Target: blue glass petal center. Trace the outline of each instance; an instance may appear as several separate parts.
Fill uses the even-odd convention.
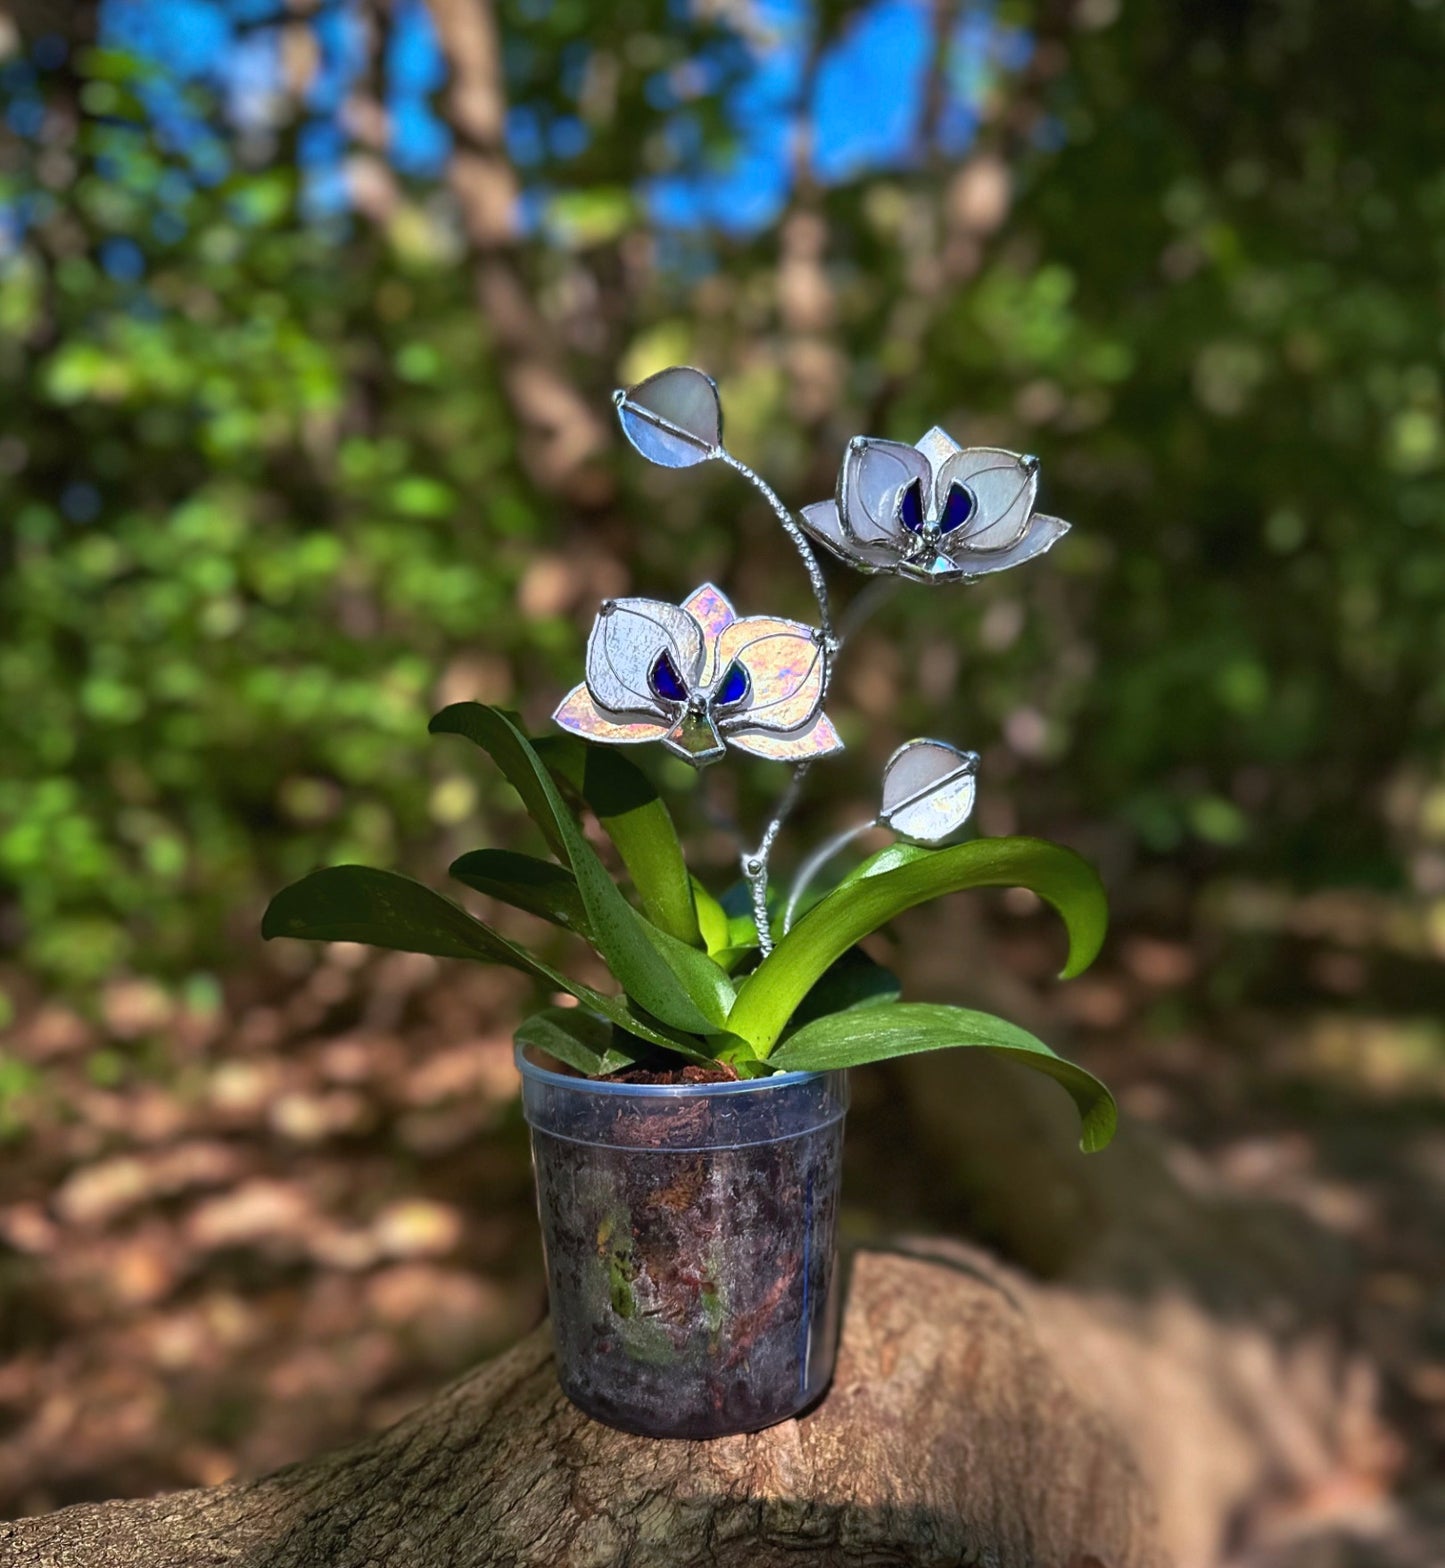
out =
[[[687,688],[672,661],[670,654],[664,651],[655,661],[651,671],[650,679],[653,692],[667,702],[686,702],[688,695]]]
[[[750,689],[750,681],[746,670],[741,663],[734,661],[726,671],[718,687],[716,701],[723,706],[731,706],[741,702],[748,696]]]
[[[975,500],[970,491],[960,483],[955,482],[950,487],[940,520],[940,532],[945,534],[954,531],[968,521],[975,511]]]
[[[922,531],[925,518],[921,487],[919,480],[913,480],[903,491],[899,505],[899,517],[905,529],[916,534]]]

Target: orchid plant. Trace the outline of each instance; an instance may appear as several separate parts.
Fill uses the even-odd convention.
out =
[[[1022,836],[953,842],[973,812],[979,755],[937,739],[910,740],[887,762],[878,813],[805,856],[787,900],[769,899],[770,854],[813,764],[844,749],[825,707],[832,675],[858,614],[835,627],[813,540],[850,567],[897,582],[951,583],[1010,568],[1045,552],[1069,525],[1035,511],[1038,460],[993,448],[963,448],[936,428],[915,445],[858,437],[844,451],[835,498],[792,512],[760,477],[723,447],[721,403],[710,377],[676,366],[614,396],[624,434],[646,459],[671,469],[720,460],[759,488],[801,556],[818,606],[818,626],[769,615],[740,615],[720,589],[704,583],[678,605],[637,597],[603,601],[588,640],[584,679],[556,707],[557,734],[529,738],[515,715],[478,703],[454,703],[431,720],[432,732],[462,736],[490,754],[543,834],[552,860],[494,847],[463,854],[450,871],[465,887],[549,921],[591,944],[619,986],[607,993],[576,980],[439,893],[397,873],[350,865],[318,870],[277,895],[263,919],[263,934],[377,946],[513,966],[574,1002],[542,1009],[519,1026],[518,1039],[587,1077],[688,1062],[743,1077],[839,1068],[947,1046],[988,1049],[1055,1078],[1079,1108],[1084,1150],[1102,1149],[1114,1133],[1116,1105],[1104,1085],[1015,1024],[965,1007],[901,1001],[899,981],[858,944],[907,909],[960,889],[1014,885],[1031,890],[1062,916],[1069,940],[1065,979],[1089,966],[1107,925],[1104,892],[1092,867],[1067,848]],[[734,752],[791,766],[788,784],[756,847],[741,850],[742,881],[719,900],[689,871],[672,817],[648,776],[615,748],[655,742],[700,769]],[[888,827],[899,841],[864,860],[820,898],[808,896],[822,867],[869,829]],[[587,810],[612,842],[634,897],[615,881],[579,824]]]

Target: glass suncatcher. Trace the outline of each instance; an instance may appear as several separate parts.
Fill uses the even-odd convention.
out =
[[[964,1007],[901,1001],[898,981],[857,944],[907,908],[967,887],[1025,886],[1060,913],[1070,939],[1065,978],[1088,966],[1102,942],[1107,910],[1096,873],[1072,851],[1030,837],[956,841],[974,811],[980,756],[945,739],[909,739],[886,761],[876,812],[804,855],[786,898],[770,900],[771,855],[814,764],[844,749],[829,709],[831,679],[849,637],[879,596],[868,588],[836,623],[814,543],[851,568],[889,580],[944,586],[1015,567],[1049,550],[1069,525],[1036,510],[1038,460],[997,448],[964,448],[936,427],[913,445],[863,436],[846,444],[834,497],[792,512],[760,476],[724,448],[719,391],[702,371],[674,366],[614,396],[623,433],[641,455],[667,469],[720,461],[758,488],[800,556],[817,606],[816,624],[741,610],[711,582],[674,603],[634,596],[603,601],[588,639],[583,678],[557,705],[551,734],[529,738],[516,716],[479,703],[456,703],[433,718],[432,732],[464,736],[491,755],[540,829],[551,859],[490,847],[460,856],[450,871],[466,887],[542,918],[592,945],[618,984],[614,992],[584,984],[428,887],[395,873],[348,865],[314,872],[272,900],[263,934],[360,942],[520,968],[573,1005],[544,1007],[517,1028],[517,1057],[532,1137],[559,1377],[570,1398],[597,1418],[646,1435],[703,1437],[759,1428],[795,1414],[820,1394],[831,1374],[836,1336],[836,1215],[848,1067],[920,1050],[981,1048],[1051,1076],[1076,1102],[1086,1152],[1104,1147],[1115,1129],[1115,1102],[1098,1080],[1014,1024]],[[700,769],[733,757],[782,764],[788,771],[776,806],[755,842],[738,845],[742,880],[719,900],[688,870],[672,817],[649,778],[620,750],[652,743]],[[814,897],[823,869],[867,831],[887,828],[897,840]],[[610,840],[634,897],[628,897],[581,828],[580,812],[590,811]]]

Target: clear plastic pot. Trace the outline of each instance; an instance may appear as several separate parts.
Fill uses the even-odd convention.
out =
[[[847,1073],[795,1073],[742,1082],[660,1085],[597,1081],[548,1070],[516,1050],[531,1137],[560,1383],[574,1403],[602,1422],[645,1435],[701,1438],[761,1429],[797,1413],[821,1394],[833,1372],[837,1330],[836,1230]]]

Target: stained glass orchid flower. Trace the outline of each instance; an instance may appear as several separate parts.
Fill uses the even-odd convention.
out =
[[[712,584],[702,585],[680,606],[643,598],[614,599],[603,602],[588,640],[585,681],[572,690],[553,715],[559,725],[592,741],[620,744],[658,741],[697,767],[721,758],[729,746],[753,755],[786,762],[809,760],[842,750],[842,742],[821,707],[826,686],[827,656],[823,634],[801,623],[772,616],[738,617],[728,599]]]
[[[868,573],[894,573],[920,582],[959,581],[1007,569],[1048,550],[1070,528],[1066,521],[1034,512],[1039,460],[995,448],[963,448],[936,426],[915,445],[858,436],[850,440],[840,472],[836,498],[804,507],[800,518],[809,535],[855,568]]]

